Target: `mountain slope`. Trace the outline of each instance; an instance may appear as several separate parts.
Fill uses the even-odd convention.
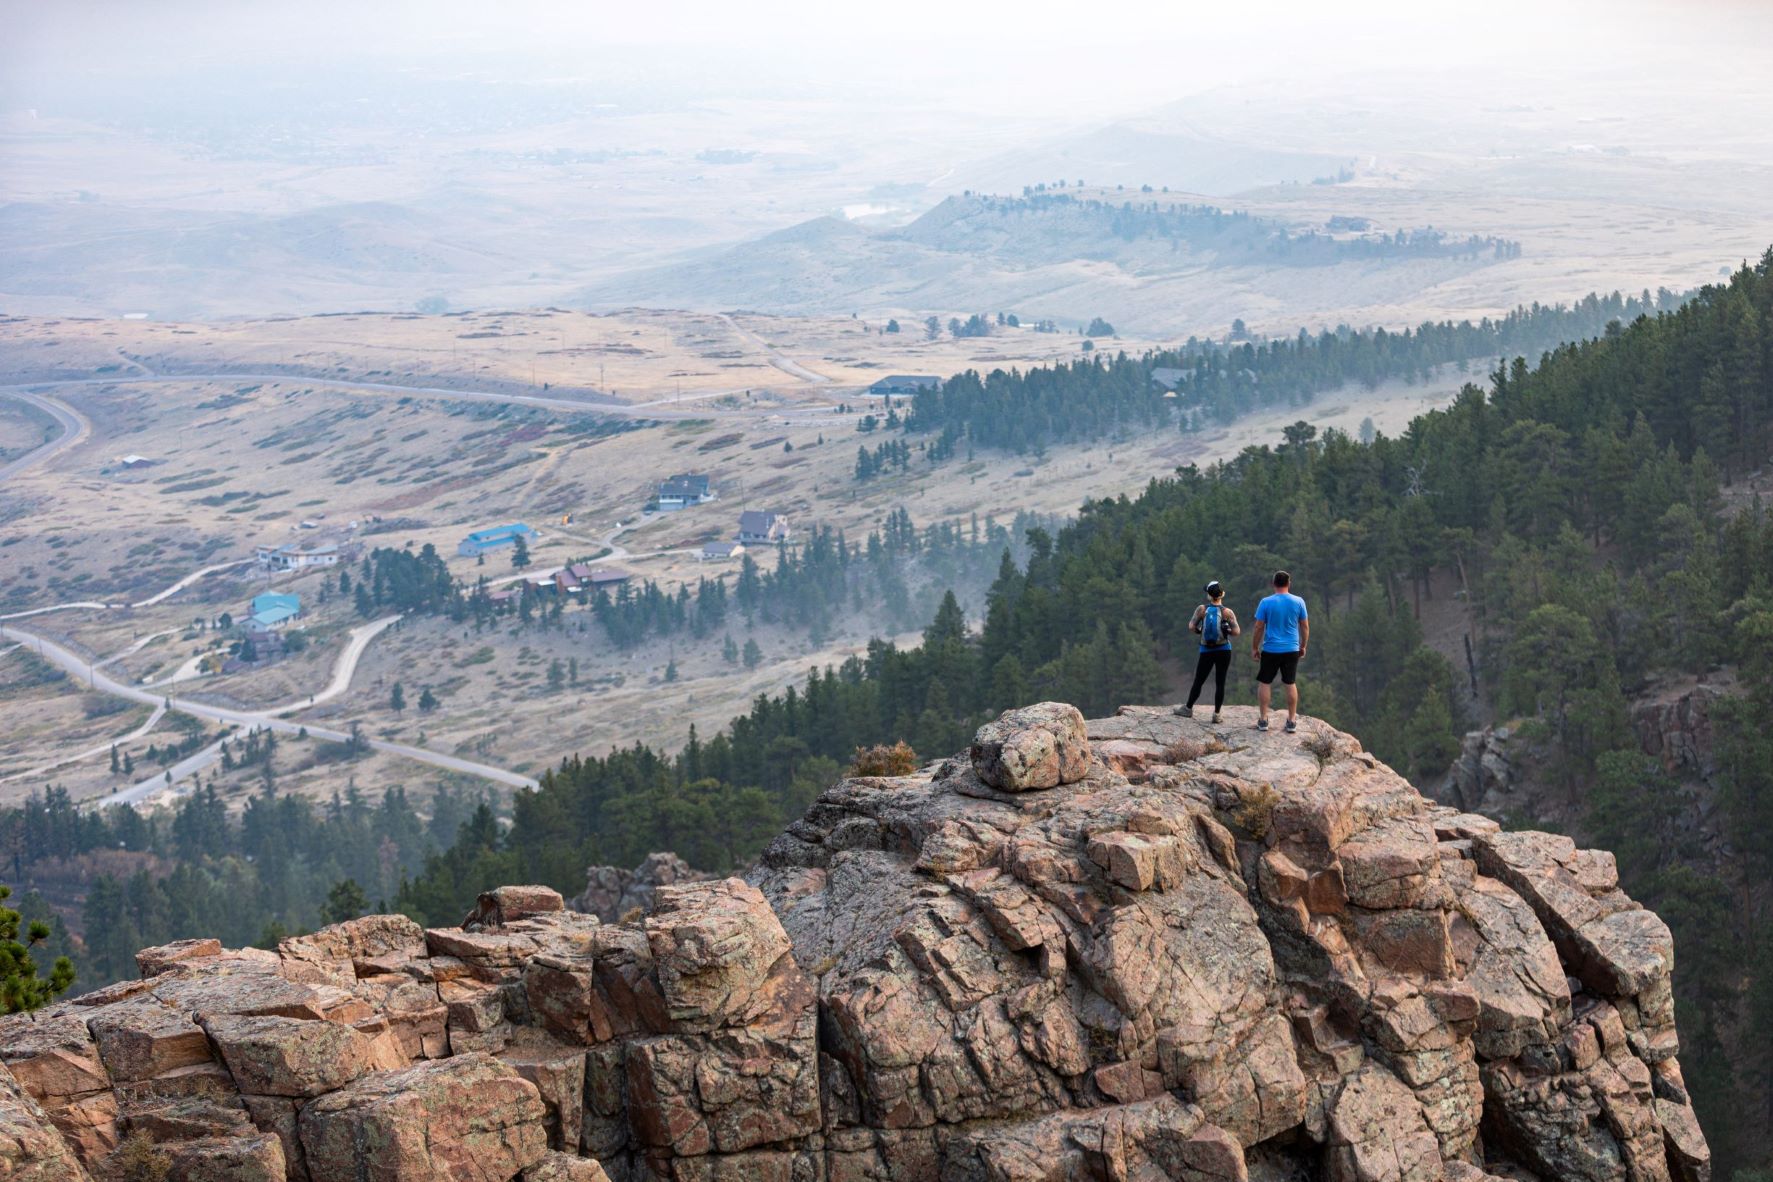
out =
[[[1434,231],[1334,235],[1233,212],[1171,194],[1129,193],[1114,201],[1041,191],[1019,198],[952,196],[900,230],[870,230],[831,218],[818,219],[692,260],[628,274],[582,289],[575,302],[597,309],[642,305],[711,309],[754,307],[801,314],[884,308],[1016,310],[1022,317],[1086,322],[1094,316],[1157,330],[1228,321],[1227,308],[1312,321],[1337,298],[1345,310],[1403,302],[1513,254],[1519,245],[1492,239],[1445,238]]]

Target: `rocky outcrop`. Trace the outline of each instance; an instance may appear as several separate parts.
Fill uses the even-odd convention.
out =
[[[588,870],[585,890],[566,904],[574,911],[597,916],[605,922],[617,922],[637,911],[644,913],[651,909],[658,887],[706,880],[711,876],[694,869],[677,854],[669,852],[653,852],[634,870],[611,866],[595,866]]]
[[[1505,811],[1510,803],[1509,797],[1516,790],[1517,764],[1521,754],[1515,748],[1511,727],[1486,727],[1466,733],[1462,741],[1461,750],[1433,795],[1438,799],[1466,811],[1489,814]]]
[[[1344,735],[1307,719],[1297,736],[1255,732],[1238,708],[1219,729],[1138,707],[1086,724],[1069,708],[1047,703],[988,727],[970,752],[905,776],[844,779],[773,843],[746,878],[656,885],[648,910],[618,923],[568,909],[547,887],[507,887],[484,894],[462,927],[425,930],[399,917],[366,917],[257,953],[195,942],[142,953],[143,977],[0,1025],[0,1177],[75,1178],[99,1171],[124,1135],[141,1134],[189,1177],[566,1182],[1068,1182],[1074,1180],[1484,1182],[1485,1178],[1700,1182],[1710,1166],[1677,1063],[1668,929],[1620,891],[1610,856],[1432,804]]]
[[[1643,751],[1658,758],[1670,774],[1709,777],[1716,772],[1716,745],[1712,714],[1718,702],[1730,695],[1735,679],[1726,673],[1694,684],[1678,683],[1641,696],[1631,703],[1630,720]]]

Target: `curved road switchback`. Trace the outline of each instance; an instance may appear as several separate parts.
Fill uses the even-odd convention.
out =
[[[61,429],[60,434],[24,455],[0,466],[0,482],[16,476],[66,450],[78,445],[90,435],[92,425],[81,413],[65,403],[44,394],[17,387],[0,387],[0,395],[6,395],[27,403],[50,415]]]
[[[324,727],[289,721],[284,715],[308,707],[306,702],[275,708],[274,712],[233,709],[160,694],[122,683],[57,643],[10,625],[0,625],[0,638],[16,640],[35,648],[43,658],[80,680],[86,680],[93,690],[151,705],[162,705],[200,718],[247,728],[256,727],[293,735],[305,729],[310,735],[336,742],[347,742],[350,734]],[[364,740],[371,747],[447,770],[481,777],[513,787],[537,787],[537,780],[514,772],[422,748],[375,739]],[[101,804],[132,803],[181,779],[219,757],[219,742],[150,779],[100,800]],[[338,694],[341,674],[345,685],[372,633],[362,635],[367,629],[391,624],[396,617],[373,622],[353,632],[354,654],[349,644],[336,669],[333,682],[323,693]],[[173,772],[171,782],[166,779],[166,771]]]

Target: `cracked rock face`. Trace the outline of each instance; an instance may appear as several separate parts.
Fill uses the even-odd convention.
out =
[[[486,893],[462,927],[426,930],[399,917],[366,917],[258,953],[194,940],[141,954],[143,978],[0,1023],[0,1178],[85,1179],[131,1131],[155,1141],[179,1177],[462,1182],[1022,1182],[1563,1180],[1701,1182],[1710,1163],[1677,1062],[1668,929],[1620,891],[1611,857],[1545,834],[1504,834],[1488,819],[1433,805],[1346,736],[1307,720],[1297,736],[1253,732],[1253,711],[1233,708],[1218,729],[1139,707],[1087,724],[1069,707],[1047,702],[985,727],[970,753],[907,776],[842,780],[773,843],[744,880],[659,882],[625,923],[568,910],[547,887],[506,886]]]

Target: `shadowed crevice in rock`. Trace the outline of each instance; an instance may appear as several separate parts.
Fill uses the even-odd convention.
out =
[[[425,930],[399,917],[369,917],[287,941],[274,954],[191,941],[141,954],[143,978],[0,1024],[0,1155],[26,1178],[84,1177],[131,1131],[145,1132],[194,1177],[672,1182],[1023,1182],[1328,1178],[1334,1182],[1481,1182],[1485,1178],[1700,1182],[1710,1167],[1676,1059],[1668,930],[1619,891],[1611,857],[1544,834],[1502,834],[1492,821],[1432,804],[1342,733],[1305,719],[1297,736],[1253,731],[1253,711],[1233,707],[1215,728],[1142,707],[1088,723],[1068,705],[1046,703],[1004,716],[963,755],[903,776],[840,780],[774,842],[744,879],[690,881],[687,867],[656,860],[644,913],[626,895],[640,876],[591,874],[599,917],[571,910],[547,887],[509,886],[484,894],[462,927]]]

